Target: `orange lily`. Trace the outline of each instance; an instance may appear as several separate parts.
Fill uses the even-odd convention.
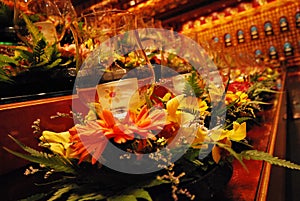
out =
[[[147,106],[144,106],[139,113],[129,112],[125,118],[122,122],[116,121],[111,111],[103,110],[99,115],[101,119],[94,121],[87,121],[85,125],[76,125],[69,130],[71,136],[71,140],[74,144],[72,146],[76,152],[71,156],[79,156],[79,164],[91,154],[92,156],[92,164],[95,164],[100,157],[104,150],[107,144],[109,139],[113,139],[118,144],[127,142],[129,140],[134,140],[134,134],[140,135],[145,138],[150,137],[154,139],[155,137],[152,132],[154,130],[162,130],[164,123],[164,118],[165,114],[163,110],[155,110],[151,112],[147,109]]]

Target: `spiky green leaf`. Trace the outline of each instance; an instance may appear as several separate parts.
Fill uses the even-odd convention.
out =
[[[248,170],[246,166],[243,162],[242,159],[243,159],[241,155],[234,151],[229,145],[218,142],[216,142],[217,145],[222,148],[229,152],[232,156],[238,160],[245,170],[246,168],[247,172]]]
[[[262,151],[254,150],[245,150],[247,151],[243,151],[239,154],[242,159],[251,160],[259,160],[267,162],[273,165],[276,165],[292,169],[295,169],[300,170],[300,165],[294,163],[289,161],[283,160],[285,159],[280,159],[271,155],[268,153]]]
[[[184,94],[193,96],[200,97],[203,93],[204,92],[202,88],[199,86],[198,82],[200,78],[198,76],[196,72],[197,71],[193,71],[189,77],[187,77],[187,80],[185,84],[183,92]]]
[[[4,55],[0,54],[0,63],[7,64],[13,64],[17,65],[18,64],[16,60],[6,55]]]
[[[35,25],[34,25],[26,14],[22,13],[22,16],[26,24],[26,27],[31,36],[33,44],[33,46],[36,46],[37,45],[39,41],[44,40],[45,42],[45,39],[43,35]]]
[[[151,181],[147,184],[143,185],[144,188],[148,188],[164,184],[169,183],[170,183],[170,181],[158,179],[155,179]]]
[[[56,60],[50,64],[45,66],[46,69],[50,69],[55,67],[59,65],[62,61],[63,60],[59,58],[59,59]]]
[[[106,197],[100,194],[92,193],[90,194],[81,195],[79,198],[77,195],[77,199],[74,199],[74,196],[76,195],[72,195],[69,197],[69,201],[75,201],[73,200],[84,201],[88,201],[90,200],[95,201],[100,200],[104,200]]]
[[[49,201],[53,201],[57,200],[62,197],[65,193],[67,193],[71,190],[72,190],[74,186],[71,184],[69,185],[67,185],[62,188],[58,189],[53,195],[52,197],[47,200]]]
[[[41,200],[47,196],[47,194],[45,193],[39,193],[41,194],[36,194],[23,199],[18,200],[20,201],[37,201]]]
[[[133,195],[122,195],[120,196],[116,196],[108,198],[107,201],[137,201],[136,197]]]
[[[249,120],[253,120],[253,118],[251,117],[240,117],[235,120],[235,121],[240,124],[244,122],[247,122]]]
[[[15,50],[17,54],[19,54],[17,58],[15,59],[18,60],[25,60],[29,62],[30,63],[34,62],[33,61],[33,53],[27,50],[22,49],[18,48],[15,49]]]
[[[14,140],[23,150],[29,153],[30,154],[24,154],[14,151],[11,150],[5,147],[3,147],[5,150],[12,154],[29,161],[36,163],[42,164],[50,168],[52,168],[59,172],[64,172],[73,174],[77,173],[72,163],[66,158],[62,156],[49,154],[48,153],[40,152],[25,145],[20,142],[11,136],[9,137]]]
[[[6,72],[2,69],[0,67],[0,81],[9,83],[13,83],[14,82],[10,77],[10,76],[6,74]]]
[[[152,201],[152,199],[149,193],[147,193],[149,192],[143,189],[137,189],[133,191],[132,194],[133,195],[137,198],[141,198],[146,200],[148,201]]]

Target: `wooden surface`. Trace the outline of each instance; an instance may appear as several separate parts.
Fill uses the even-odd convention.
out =
[[[246,165],[248,170],[245,170],[238,161],[234,161],[233,166],[234,170],[233,175],[229,183],[224,191],[225,200],[236,201],[263,201],[267,200],[268,189],[271,169],[271,165],[265,162],[257,161],[249,160],[251,161],[244,161]],[[277,133],[278,123],[280,119],[280,109],[283,101],[284,93],[284,86],[282,86],[282,91],[278,94],[277,98],[274,103],[274,107],[270,110],[264,112],[264,116],[263,120],[262,125],[253,127],[247,134],[250,141],[254,148],[263,151],[273,154],[277,135],[285,135],[285,133]],[[283,74],[282,80],[285,80],[285,72]],[[284,85],[284,82],[281,83]]]
[[[31,126],[35,120],[40,119],[41,121],[41,127],[45,129],[50,129],[54,131],[64,131],[70,128],[73,124],[73,120],[68,118],[50,119],[50,117],[57,114],[57,112],[66,113],[70,113],[72,106],[72,96],[64,96],[60,97],[43,99],[39,100],[27,101],[16,103],[0,105],[0,156],[1,162],[0,171],[0,175],[8,172],[18,168],[26,164],[27,162],[12,155],[4,150],[2,147],[6,147],[13,150],[21,151],[19,147],[8,137],[8,133],[25,144],[34,148],[37,148],[38,141],[34,139],[38,136],[33,134],[33,130]],[[75,97],[75,101],[79,100]]]

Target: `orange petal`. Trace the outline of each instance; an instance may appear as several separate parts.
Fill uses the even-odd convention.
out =
[[[143,127],[147,126],[151,124],[151,119],[145,119],[147,120],[139,121],[137,125],[139,127]]]
[[[108,127],[112,127],[115,123],[115,121],[112,113],[110,112],[112,111],[107,110],[103,110],[102,113],[101,118],[104,119],[108,126]]]
[[[217,146],[215,144],[212,150],[212,154],[213,160],[217,163],[220,161],[221,157],[221,149]]]
[[[125,138],[121,136],[118,136],[114,138],[114,141],[119,144],[125,143],[126,141],[126,139]]]
[[[145,118],[146,115],[147,117],[148,113],[147,105],[144,105],[141,110],[137,117],[137,121],[138,120]]]

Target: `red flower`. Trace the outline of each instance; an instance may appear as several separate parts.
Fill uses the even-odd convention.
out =
[[[233,91],[231,92],[236,93],[237,91],[246,92],[248,90],[251,85],[251,83],[249,82],[244,81],[246,82],[233,81],[235,82],[230,83],[228,87],[228,91]]]

